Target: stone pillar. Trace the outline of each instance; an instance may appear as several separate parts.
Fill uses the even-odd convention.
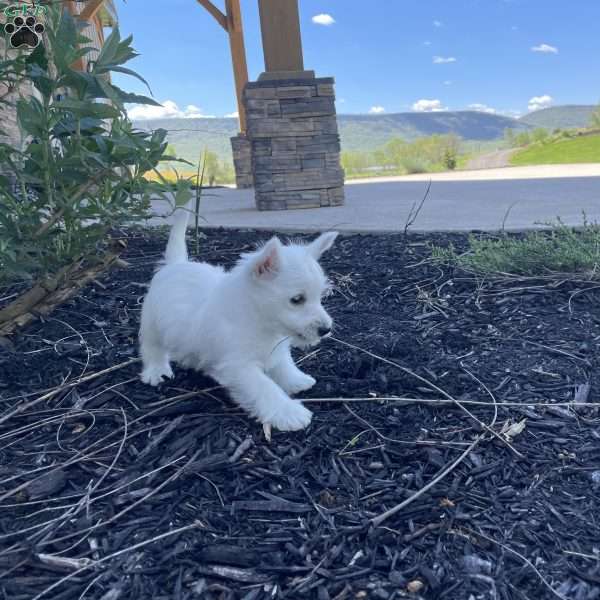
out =
[[[247,117],[247,136],[251,146],[252,168],[255,190],[256,207],[261,210],[269,210],[334,206],[342,204],[344,199],[343,185],[344,177],[340,164],[340,143],[337,125],[333,78],[304,78],[298,79],[267,79],[248,83],[243,94]]]
[[[234,137],[230,138],[232,149],[234,167],[236,179],[236,188],[241,189],[253,187],[253,181],[251,159],[251,145],[246,135],[241,133]]]

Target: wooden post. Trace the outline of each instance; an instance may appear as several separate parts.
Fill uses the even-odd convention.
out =
[[[288,71],[304,71],[298,7],[298,0],[259,0],[259,9],[265,68],[265,72]]]
[[[240,130],[241,134],[246,132],[246,116],[243,101],[243,96],[244,88],[248,81],[248,73],[244,40],[242,21],[240,6],[240,0],[226,0],[227,18],[230,47],[232,58],[237,99]]]
[[[75,18],[79,17],[79,13],[77,12],[77,8],[75,4],[74,0],[66,2],[66,7],[69,13]],[[75,70],[82,72],[85,70],[85,66],[84,57],[79,57],[72,66]]]
[[[103,5],[104,0],[88,0],[84,6],[79,14],[79,18],[86,21],[91,21]]]
[[[209,0],[198,0],[196,1],[208,11],[228,34],[232,59],[236,92],[239,118],[240,131],[244,133],[246,129],[246,119],[245,110],[243,104],[243,91],[245,86],[248,81],[248,74],[244,41],[241,11],[239,0],[225,0],[226,14],[221,11]]]

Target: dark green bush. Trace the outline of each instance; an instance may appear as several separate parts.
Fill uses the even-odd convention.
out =
[[[7,281],[52,273],[76,257],[88,257],[91,261],[101,250],[110,230],[131,220],[146,216],[151,195],[164,193],[166,188],[158,182],[147,182],[143,174],[156,168],[166,149],[166,131],[147,132],[135,130],[127,117],[125,103],[157,104],[147,97],[127,93],[111,82],[111,73],[122,73],[143,79],[124,65],[137,55],[131,46],[131,37],[122,40],[117,29],[108,37],[98,57],[89,63],[88,72],[79,72],[72,67],[77,59],[91,53],[75,22],[58,4],[50,5],[45,23],[46,39],[29,55],[20,54],[1,62],[0,83],[31,83],[35,91],[33,96],[18,99],[13,106],[25,141],[24,147],[0,143],[0,278]]]

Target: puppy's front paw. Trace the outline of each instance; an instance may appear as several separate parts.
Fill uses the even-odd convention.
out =
[[[163,377],[169,378],[173,378],[173,372],[169,365],[159,367],[148,367],[142,371],[141,375],[141,379],[143,383],[149,384],[153,386],[157,386],[163,382]]]
[[[282,387],[287,393],[292,395],[310,389],[316,384],[316,380],[311,376],[299,371],[297,373],[287,379],[283,382]]]
[[[269,423],[274,427],[282,431],[297,431],[305,428],[310,424],[312,417],[312,413],[299,402],[286,402],[276,414],[269,419]]]

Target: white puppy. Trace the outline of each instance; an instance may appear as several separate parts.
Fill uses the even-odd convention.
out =
[[[308,245],[293,244],[284,245],[275,237],[257,251],[243,255],[235,267],[229,271],[204,263],[189,262],[185,238],[189,209],[178,209],[165,253],[165,263],[154,276],[142,308],[140,335],[140,345],[143,364],[142,380],[154,386],[172,375],[170,361],[205,372],[227,388],[236,402],[259,421],[282,430],[300,430],[311,422],[312,413],[289,395],[311,388],[316,380],[298,369],[292,359],[290,348],[314,346],[331,331],[332,321],[320,302],[328,288],[327,280],[317,260],[333,243],[338,233],[325,233]]]

